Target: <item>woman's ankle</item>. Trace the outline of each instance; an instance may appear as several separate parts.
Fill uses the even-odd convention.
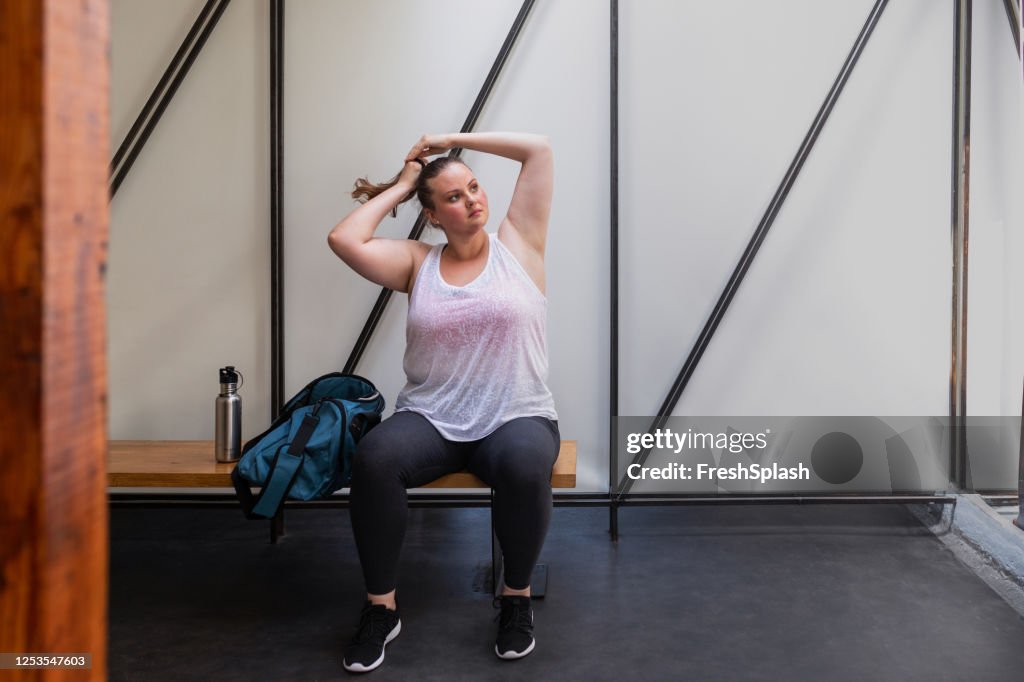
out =
[[[530,588],[529,584],[526,588],[520,589],[514,589],[503,583],[502,588],[501,595],[514,596],[530,596]]]
[[[373,605],[385,605],[390,610],[397,610],[396,599],[396,589],[389,592],[381,595],[367,593],[367,598]]]

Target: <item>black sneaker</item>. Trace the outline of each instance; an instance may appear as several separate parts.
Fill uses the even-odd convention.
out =
[[[508,660],[522,658],[532,652],[535,646],[535,641],[533,635],[533,615],[530,596],[502,595],[494,599],[493,608],[500,608],[499,619],[499,627],[496,640],[495,651],[498,657]]]
[[[390,610],[383,604],[375,605],[367,601],[363,609],[358,630],[345,651],[343,662],[344,668],[351,672],[368,672],[378,667],[384,660],[385,645],[397,637],[401,629],[401,624],[397,610]]]

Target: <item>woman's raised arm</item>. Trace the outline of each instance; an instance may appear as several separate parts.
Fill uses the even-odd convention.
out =
[[[420,156],[438,154],[445,150],[458,147],[497,155],[518,161],[522,164],[507,216],[500,229],[511,226],[526,245],[542,257],[544,252],[552,196],[553,176],[553,164],[551,147],[546,136],[526,133],[510,133],[489,132],[485,133],[458,133],[443,135],[426,135],[410,150],[407,161]]]
[[[429,249],[427,245],[407,239],[392,239],[373,237],[374,232],[384,217],[413,192],[422,164],[411,160],[406,162],[395,184],[355,209],[335,226],[328,236],[328,243],[333,252],[361,276],[384,287],[407,293],[414,273],[417,252]]]

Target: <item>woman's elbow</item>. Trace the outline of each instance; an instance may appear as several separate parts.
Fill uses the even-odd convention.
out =
[[[536,140],[532,146],[531,155],[534,159],[541,159],[550,164],[553,159],[553,152],[551,147],[550,140],[546,135],[537,135]]]
[[[343,260],[351,253],[352,245],[351,240],[346,238],[343,233],[336,228],[329,233],[327,237],[327,242],[329,247],[337,256]]]

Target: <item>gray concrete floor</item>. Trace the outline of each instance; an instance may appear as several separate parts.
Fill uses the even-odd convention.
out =
[[[502,662],[493,655],[494,615],[489,594],[473,590],[483,574],[489,550],[489,511],[482,509],[411,509],[398,596],[404,628],[372,680],[532,679],[539,680],[687,679],[692,680],[998,680],[1024,677],[1024,620],[900,505],[831,505],[827,506],[638,507],[620,509],[620,542],[608,542],[606,508],[557,508],[541,561],[550,566],[549,595],[535,602],[537,650],[522,661]],[[289,513],[287,537],[277,546],[268,544],[266,524],[245,521],[235,509],[113,509],[111,515],[110,680],[325,680],[346,678],[340,654],[356,623],[364,596],[346,509],[305,509]]]

